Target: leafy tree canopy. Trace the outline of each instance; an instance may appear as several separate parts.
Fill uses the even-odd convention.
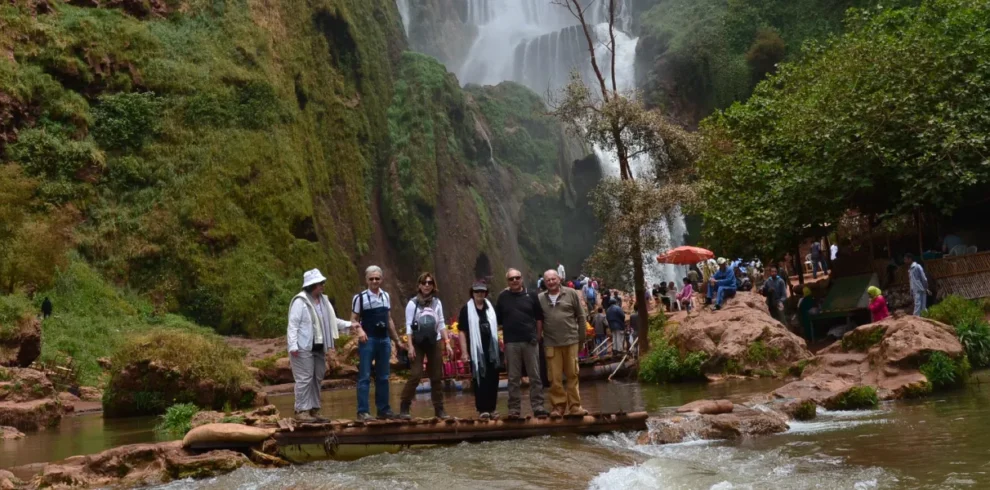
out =
[[[699,164],[706,242],[730,252],[778,253],[789,249],[813,225],[835,222],[848,208],[883,217],[900,215],[918,208],[947,214],[959,205],[963,189],[990,181],[990,35],[990,5],[980,0],[928,0],[918,7],[898,9],[849,10],[847,33],[822,43],[809,43],[801,61],[780,66],[778,73],[759,85],[751,98],[707,119],[702,126],[702,157]]]

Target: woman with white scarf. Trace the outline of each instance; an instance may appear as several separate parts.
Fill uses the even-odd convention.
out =
[[[481,419],[497,418],[498,414],[495,410],[498,396],[500,359],[498,333],[498,323],[494,308],[487,299],[488,287],[483,283],[475,283],[470,290],[472,298],[460,311],[458,323],[461,327],[462,333],[460,339],[462,350],[462,360],[466,362],[470,361],[472,369],[476,408]]]

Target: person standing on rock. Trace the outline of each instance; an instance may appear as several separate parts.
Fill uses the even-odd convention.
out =
[[[539,294],[540,306],[544,313],[543,332],[546,358],[551,382],[550,399],[553,408],[551,415],[584,415],[588,412],[581,407],[578,376],[578,350],[583,341],[586,315],[583,310],[583,304],[577,292],[573,289],[561,286],[561,279],[555,270],[548,270],[543,274],[548,290]],[[564,385],[564,376],[567,384],[566,391]]]
[[[508,413],[510,417],[518,417],[521,413],[521,379],[524,365],[529,381],[529,389],[530,405],[534,415],[538,417],[547,415],[544,405],[543,388],[543,379],[540,372],[539,339],[542,334],[539,329],[539,325],[544,319],[537,294],[529,292],[523,287],[522,273],[515,269],[509,269],[506,274],[507,288],[500,293],[496,301],[495,310],[498,323],[502,325],[505,349],[505,361],[508,377]]]
[[[390,315],[391,303],[389,294],[381,289],[383,278],[382,268],[372,264],[365,270],[366,282],[369,287],[352,298],[352,320],[361,322],[357,331],[359,343],[358,351],[359,355],[357,394],[357,417],[359,421],[371,420],[369,401],[371,370],[375,369],[375,398],[378,418],[384,419],[395,417],[389,405],[389,381],[392,341],[399,349],[403,348]]]
[[[471,298],[460,310],[458,323],[464,326],[464,335],[460,336],[463,362],[470,362],[472,370],[472,385],[474,392],[476,409],[480,419],[499,418],[496,409],[499,384],[499,369],[500,363],[498,333],[498,321],[495,309],[488,300],[488,288],[486,284],[477,281],[470,289]],[[507,340],[506,345],[507,351],[509,344]]]
[[[914,300],[914,308],[913,315],[920,316],[926,310],[927,304],[927,296],[931,294],[927,278],[923,268],[919,263],[915,261],[913,254],[907,253],[904,257],[904,261],[908,268],[912,296]]]
[[[786,324],[783,313],[783,305],[786,295],[786,285],[783,278],[779,274],[779,269],[775,266],[771,266],[770,271],[770,275],[765,282],[763,288],[762,292],[767,298],[767,303],[772,316],[777,319]]]
[[[444,319],[442,305],[438,296],[438,287],[431,273],[421,273],[418,279],[418,294],[410,300],[406,307],[406,333],[408,337],[408,351],[412,364],[409,378],[405,385],[401,395],[400,418],[410,419],[411,404],[423,375],[425,360],[428,366],[428,375],[431,385],[431,398],[437,418],[444,419],[449,418],[444,409],[442,385],[443,354],[445,350],[448,357],[453,358],[453,350],[449,344],[448,333]],[[459,327],[464,333],[466,324],[460,323]]]
[[[290,304],[288,319],[287,340],[291,368],[295,384],[295,402],[294,406],[296,418],[303,421],[326,421],[319,417],[321,406],[320,395],[321,385],[326,369],[326,350],[334,350],[334,340],[339,338],[339,333],[359,326],[357,323],[337,318],[334,309],[323,292],[326,279],[317,268],[304,272],[303,283],[303,291],[294,297]]]

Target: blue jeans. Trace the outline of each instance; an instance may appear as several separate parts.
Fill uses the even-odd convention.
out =
[[[370,382],[372,362],[375,366],[375,387],[376,395],[375,399],[378,416],[391,411],[389,404],[389,385],[391,342],[390,338],[375,338],[369,337],[367,341],[359,344],[359,367],[357,387],[357,413],[370,413],[369,400]]]
[[[720,286],[722,287],[718,287],[717,293],[716,302],[715,301],[716,306],[721,306],[724,302],[726,294],[732,293],[736,292],[736,288],[724,286]]]
[[[912,293],[914,301],[914,308],[913,315],[920,316],[926,309],[927,295],[927,291],[918,291]]]
[[[825,260],[821,258],[817,259],[812,258],[813,272],[813,278],[817,278],[817,274],[820,267],[824,275],[828,273],[828,268]]]

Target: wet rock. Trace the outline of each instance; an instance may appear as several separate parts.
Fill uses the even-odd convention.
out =
[[[692,412],[700,414],[714,414],[731,413],[733,410],[733,403],[728,400],[698,400],[682,406],[677,409],[677,413],[685,413]]]
[[[25,435],[17,429],[13,427],[5,426],[0,426],[0,441],[7,440],[16,440],[21,439],[25,437]]]
[[[679,443],[692,438],[699,438],[707,440],[722,440],[769,435],[787,431],[786,417],[782,414],[773,411],[757,410],[735,404],[731,413],[709,414],[701,414],[693,411],[659,418],[651,418],[648,422],[649,431],[639,437],[638,444],[668,444]]]
[[[768,370],[776,373],[782,372],[793,363],[813,357],[802,338],[792,333],[782,324],[770,316],[762,296],[748,292],[740,292],[720,310],[715,311],[704,309],[680,323],[672,334],[671,342],[684,352],[705,352],[709,358],[703,366],[705,373],[716,374],[736,371],[740,374],[749,374],[756,370]]]
[[[900,398],[916,392],[927,384],[927,379],[918,369],[932,352],[942,352],[954,359],[959,359],[965,351],[950,327],[932,320],[911,316],[897,315],[876,323],[861,326],[845,334],[842,342],[837,342],[822,350],[812,363],[805,368],[801,379],[788,384],[774,391],[774,395],[781,398],[810,399],[823,406],[833,404],[844,393],[856,386],[871,386],[876,388],[879,398],[883,400]]]
[[[248,462],[247,457],[240,453],[223,450],[217,450],[199,454],[185,451],[178,441],[156,444],[139,444],[122,446],[89,456],[75,456],[60,462],[45,465],[31,483],[33,487],[73,486],[90,487],[121,486],[133,487],[158,484],[169,480],[188,477],[199,478],[214,476],[234,470]]]
[[[39,357],[41,349],[41,322],[34,317],[20,319],[12,332],[0,337],[0,366],[26,368]],[[0,106],[2,106],[2,97],[0,97]],[[0,147],[2,147],[2,140],[0,140]]]
[[[816,418],[817,414],[817,404],[814,400],[808,399],[789,399],[787,400],[781,400],[776,408],[781,412],[787,415],[792,419],[802,421],[810,420]]]

